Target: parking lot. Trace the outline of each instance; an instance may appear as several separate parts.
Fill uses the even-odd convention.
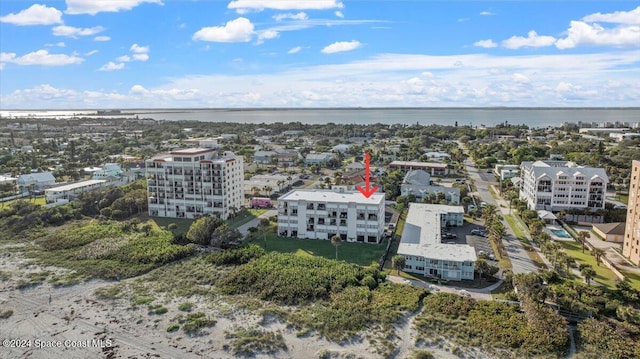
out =
[[[487,254],[490,258],[492,254],[495,259],[495,254],[489,241],[488,238],[478,235],[472,235],[471,232],[476,229],[484,231],[484,227],[482,225],[465,223],[465,225],[461,227],[454,227],[446,228],[445,231],[456,235],[456,238],[451,238],[443,239],[443,243],[458,244],[468,244],[474,247],[478,256],[482,252]],[[490,262],[496,262],[491,260],[490,260]]]

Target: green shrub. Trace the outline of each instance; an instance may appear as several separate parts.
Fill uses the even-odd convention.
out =
[[[266,253],[264,249],[256,245],[248,245],[250,246],[229,250],[224,250],[216,253],[212,253],[209,258],[213,264],[218,265],[238,265],[247,263],[252,260],[260,257]]]
[[[201,334],[203,328],[215,326],[216,321],[207,317],[204,312],[198,312],[196,313],[192,313],[187,315],[183,322],[183,331],[189,335],[193,336]]]
[[[234,355],[244,355],[253,356],[256,354],[274,354],[282,350],[287,350],[287,347],[281,334],[263,330],[239,328],[233,332],[225,332],[225,339],[231,339],[231,348]]]
[[[180,311],[189,312],[191,311],[194,305],[193,303],[189,302],[184,302],[179,305],[178,308]]]
[[[174,332],[178,330],[179,330],[180,326],[179,324],[172,324],[168,326],[166,330],[168,332]]]

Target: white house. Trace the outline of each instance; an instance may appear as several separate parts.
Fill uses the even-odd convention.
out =
[[[18,176],[17,183],[20,193],[31,191],[41,191],[47,188],[54,186],[56,182],[55,178],[51,172],[41,172],[39,173],[34,173],[22,175]]]
[[[331,160],[334,156],[332,153],[309,153],[305,158],[305,163],[308,164],[318,164],[325,163]]]
[[[374,193],[367,199],[359,191],[331,190],[294,190],[278,198],[278,235],[303,238],[329,240],[335,235],[339,235],[343,241],[354,242],[379,243],[383,238],[385,214],[385,193]]]
[[[529,209],[534,210],[544,209],[550,211],[557,211],[577,208],[604,209],[606,188],[608,183],[608,177],[604,169],[584,166],[579,166],[573,162],[563,161],[528,161],[522,163],[520,176],[522,180],[520,194],[520,198],[527,202]]]
[[[402,184],[401,185],[401,195],[412,195],[416,197],[416,201],[420,202],[424,199],[429,197],[432,193],[437,196],[440,192],[443,194],[445,199],[448,203],[458,205],[460,202],[460,189],[453,187],[447,187],[431,185],[430,175],[426,172],[422,170],[410,170],[405,176]]]
[[[404,271],[447,280],[474,280],[474,265],[477,258],[474,247],[465,244],[451,244],[443,243],[442,229],[447,226],[462,226],[464,222],[464,209],[460,206],[451,206],[411,203],[409,209],[397,253],[405,257],[405,264]]]

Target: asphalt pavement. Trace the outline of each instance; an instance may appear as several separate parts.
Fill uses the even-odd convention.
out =
[[[509,258],[512,264],[512,270],[514,274],[523,273],[537,272],[537,268],[522,245],[518,240],[508,223],[503,219],[507,234],[503,239],[503,243]],[[503,216],[502,208],[498,205],[489,191],[490,183],[488,179],[493,179],[493,175],[488,173],[484,173],[480,171],[474,166],[472,161],[468,158],[464,163],[469,176],[474,183],[477,189],[476,193],[480,199],[488,204],[494,204],[500,211]]]

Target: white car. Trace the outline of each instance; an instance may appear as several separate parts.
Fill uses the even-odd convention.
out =
[[[471,297],[471,294],[467,291],[463,289],[461,290],[459,290],[458,293],[463,296],[467,297]]]
[[[428,289],[435,292],[439,291],[440,289],[436,286],[432,284],[428,286]]]
[[[411,285],[412,283],[410,280],[406,279],[402,281],[404,282],[402,283],[406,284]]]

